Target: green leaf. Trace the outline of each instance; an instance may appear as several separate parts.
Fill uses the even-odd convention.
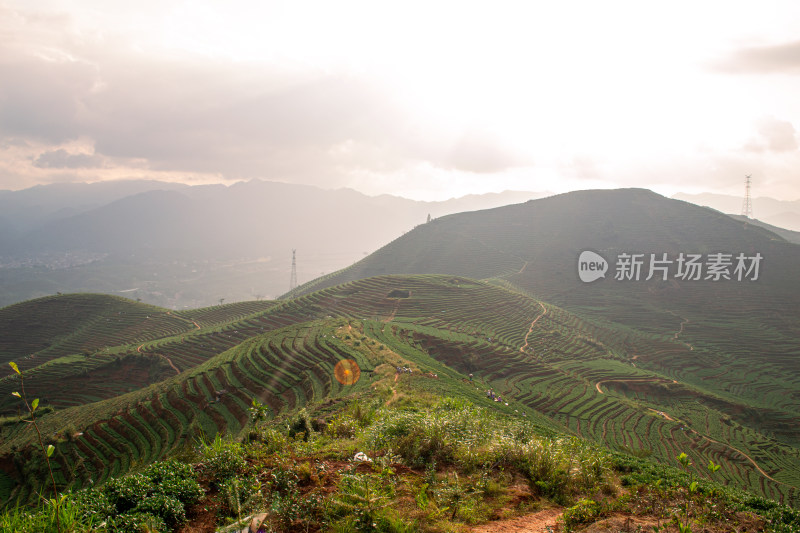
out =
[[[16,363],[14,362],[9,362],[9,364],[11,367],[16,373],[21,375],[21,373]]]
[[[53,445],[52,444],[48,445],[46,452],[47,456],[47,457],[51,457],[53,454],[55,449]]]
[[[19,398],[22,398],[21,394],[18,392],[15,391],[11,393],[13,397],[14,396],[15,396]]]
[[[39,403],[39,399],[37,398],[33,400],[31,406],[32,404],[32,411],[35,411],[37,408]]]

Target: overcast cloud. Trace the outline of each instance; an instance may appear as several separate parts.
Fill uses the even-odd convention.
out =
[[[533,7],[511,2],[479,8],[459,3],[430,7],[414,2],[385,13],[372,3],[346,2],[335,9],[324,3],[236,3],[221,11],[218,4],[202,2],[143,3],[116,13],[103,1],[29,2],[0,0],[0,188],[16,189],[53,181],[143,177],[195,183],[261,178],[431,199],[506,189],[558,191],[591,187],[645,186],[670,194],[679,190],[738,193],[743,174],[753,174],[761,196],[800,198],[798,149],[800,42],[790,39],[797,9],[789,2],[772,6],[783,18],[714,1],[693,12],[695,19],[681,18],[689,2],[675,4],[676,13],[652,13],[636,2],[574,2],[565,7]],[[724,10],[730,24],[720,28],[710,23]]]

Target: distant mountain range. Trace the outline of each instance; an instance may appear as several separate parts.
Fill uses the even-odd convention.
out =
[[[326,190],[315,187],[254,180],[229,186],[215,185],[192,186],[152,181],[129,181],[39,186],[19,191],[0,191],[0,306],[57,292],[101,292],[119,294],[171,308],[196,307],[218,303],[220,299],[235,301],[274,297],[289,289],[292,250],[297,249],[297,278],[303,282],[352,263],[431,217],[519,202],[542,196],[546,193],[514,192],[468,196],[441,202],[421,202],[387,195],[372,197],[348,189]]]
[[[800,200],[789,201],[763,197],[759,197],[751,200],[754,218],[765,223],[781,228],[800,232]],[[743,199],[739,197],[708,193],[696,194],[678,193],[672,197],[703,206],[707,206],[727,214],[742,214]]]

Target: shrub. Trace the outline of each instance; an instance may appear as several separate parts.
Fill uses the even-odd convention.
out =
[[[600,504],[590,499],[582,499],[575,505],[565,510],[562,516],[567,531],[570,531],[574,526],[591,522],[595,520],[600,515]]]
[[[155,463],[146,469],[142,474],[150,479],[153,486],[157,487],[157,491],[175,498],[184,504],[190,505],[195,503],[203,497],[204,491],[196,479],[196,475],[191,465],[173,460]]]
[[[250,431],[248,436],[250,441],[253,442],[260,443],[264,452],[268,454],[278,452],[285,449],[289,442],[287,438],[284,434],[272,427],[260,427]]]
[[[218,433],[212,442],[207,444],[201,441],[201,446],[200,450],[204,460],[203,465],[205,471],[209,476],[213,484],[218,487],[221,482],[238,474],[244,472],[247,466],[244,447],[239,443],[223,438]]]
[[[131,514],[146,513],[162,518],[167,525],[174,528],[176,526],[185,522],[186,518],[184,506],[177,498],[157,492],[144,498],[133,510]]]
[[[116,514],[116,510],[105,492],[97,489],[80,490],[72,495],[72,500],[81,510],[82,516],[86,519],[93,519],[96,523]]]
[[[295,439],[301,437],[304,442],[308,441],[313,431],[311,423],[306,409],[302,409],[291,423],[289,426],[289,430],[288,434],[290,438]]]
[[[105,486],[103,490],[108,499],[109,503],[115,507],[117,513],[124,513],[134,508],[148,493],[152,487],[151,480],[140,473],[110,480]]]
[[[347,515],[355,518],[355,525],[358,530],[373,530],[373,525],[382,520],[385,508],[389,505],[393,492],[393,485],[376,478],[362,474],[349,474],[342,476],[339,485],[339,491],[333,500],[333,504],[339,515]]]
[[[120,515],[108,521],[107,530],[111,533],[158,533],[167,531],[167,526],[163,519],[157,516],[147,513],[138,513],[124,514]]]

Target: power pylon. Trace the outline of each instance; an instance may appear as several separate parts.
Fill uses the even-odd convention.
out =
[[[290,287],[290,291],[294,290],[298,286],[297,280],[296,263],[295,248],[292,251],[292,263],[291,268]]]
[[[745,195],[743,201],[742,211],[742,215],[749,219],[753,219],[753,213],[751,197],[751,175],[747,175],[745,178]]]

